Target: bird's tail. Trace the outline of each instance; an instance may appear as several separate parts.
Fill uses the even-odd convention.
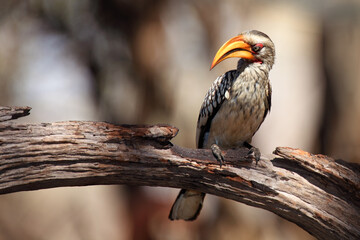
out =
[[[205,193],[203,193],[191,190],[181,189],[172,207],[169,215],[169,219],[172,220],[176,220],[183,219],[181,220],[191,221],[196,219],[200,212],[203,204],[204,196],[205,198]]]

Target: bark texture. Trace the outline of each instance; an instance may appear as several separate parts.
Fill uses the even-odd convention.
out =
[[[268,210],[298,225],[319,239],[360,239],[360,168],[358,164],[354,164],[320,155],[313,155],[302,150],[279,146],[272,155],[262,157],[257,166],[251,159],[246,158],[247,149],[229,150],[224,152],[225,164],[221,169],[209,150],[184,148],[171,144],[170,140],[177,135],[178,129],[167,125],[142,126],[136,125],[118,125],[102,122],[71,121],[51,123],[29,124],[20,124],[9,120],[28,115],[31,108],[16,108],[0,107],[0,194],[57,187],[114,184],[143,185],[193,189],[223,197]]]

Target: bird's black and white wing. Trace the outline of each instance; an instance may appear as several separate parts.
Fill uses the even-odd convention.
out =
[[[197,148],[203,148],[208,138],[212,120],[215,116],[226,98],[229,98],[230,91],[232,84],[238,76],[238,70],[231,70],[220,76],[215,80],[206,95],[203,103],[201,107],[198,119],[197,126],[196,138]]]
[[[263,120],[264,120],[271,108],[271,104],[272,90],[271,85],[269,80],[268,83],[268,84],[266,92],[266,93],[265,110]]]

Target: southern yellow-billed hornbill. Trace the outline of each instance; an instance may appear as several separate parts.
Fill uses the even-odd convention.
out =
[[[253,156],[257,162],[260,158],[260,151],[256,148],[250,145],[253,136],[260,126],[270,109],[271,103],[271,88],[268,74],[274,63],[275,53],[275,48],[273,43],[267,35],[259,31],[254,30],[241,33],[241,34],[227,41],[218,51],[211,66],[211,69],[225,59],[235,57],[240,58],[236,70],[231,70],[220,76],[216,79],[207,93],[201,107],[198,119],[196,139],[198,148],[211,148],[218,161],[222,164],[223,158],[220,149],[227,149],[245,146],[249,148],[249,155]],[[182,189],[174,203],[170,212],[169,219],[174,220],[180,219],[187,220],[194,220],[200,212],[205,194],[197,191]]]

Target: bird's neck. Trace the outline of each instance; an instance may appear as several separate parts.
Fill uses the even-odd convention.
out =
[[[247,60],[243,59],[239,59],[237,67],[237,71],[242,80],[249,81],[259,80],[263,79],[266,80],[268,79],[268,75],[271,68],[267,65],[269,64],[258,62],[251,62]]]

